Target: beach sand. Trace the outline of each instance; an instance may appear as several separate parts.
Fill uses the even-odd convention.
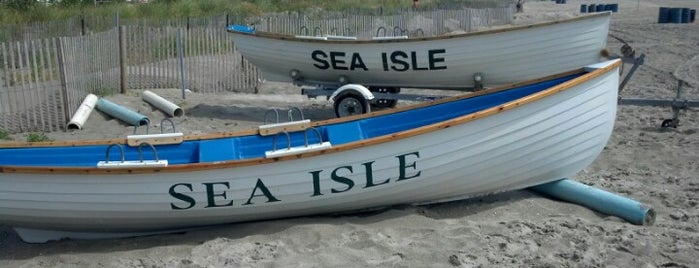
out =
[[[678,128],[660,128],[661,120],[673,117],[670,107],[620,106],[614,131],[608,145],[596,161],[577,175],[577,180],[637,200],[654,208],[658,216],[652,226],[636,226],[615,217],[597,213],[581,206],[550,199],[525,190],[468,200],[422,206],[398,206],[368,213],[339,215],[323,215],[209,227],[183,233],[123,239],[57,241],[44,244],[28,244],[21,241],[11,228],[0,225],[0,267],[349,267],[640,267],[698,267],[699,248],[699,113],[695,110],[681,112]],[[619,0],[619,12],[613,15],[610,33],[626,41],[640,54],[646,54],[645,64],[639,68],[622,93],[623,97],[670,99],[675,98],[676,74],[693,84],[684,91],[687,98],[699,100],[699,24],[657,24],[658,6],[699,8],[699,1]],[[264,83],[258,95],[243,94],[209,95],[190,93],[182,101],[179,90],[153,90],[162,96],[173,99],[185,109],[185,116],[174,119],[178,131],[189,133],[213,132],[252,127],[261,124],[265,112],[271,107],[286,109],[290,106],[303,107],[306,117],[315,120],[333,118],[332,105],[324,99],[310,100],[298,93],[298,89],[285,84]],[[91,115],[82,131],[47,133],[51,139],[117,138],[133,133],[133,129],[96,112]],[[524,14],[517,14],[518,21],[571,16],[579,12],[580,5],[600,2],[568,0],[566,5],[548,1],[527,1]],[[150,116],[153,121],[150,132],[158,132],[163,114],[140,100],[137,91],[124,95],[107,97]],[[607,44],[612,53],[618,53],[622,43],[611,37]],[[16,140],[24,140],[26,134],[16,134]]]

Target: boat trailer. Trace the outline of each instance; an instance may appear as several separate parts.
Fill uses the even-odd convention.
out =
[[[673,117],[668,119],[664,119],[661,124],[662,128],[672,127],[677,128],[679,124],[679,114],[681,110],[686,110],[692,107],[699,107],[699,100],[688,100],[683,95],[683,86],[689,86],[690,84],[683,80],[678,78],[675,98],[671,99],[655,99],[633,98],[621,98],[621,92],[629,80],[634,73],[644,62],[645,54],[641,54],[639,57],[635,57],[635,51],[624,41],[612,35],[612,37],[620,41],[624,44],[621,49],[622,56],[612,56],[612,57],[621,59],[624,64],[629,63],[633,64],[631,68],[620,84],[619,89],[619,105],[653,106],[671,106],[673,113]]]
[[[625,105],[648,106],[670,106],[673,111],[673,117],[669,119],[664,119],[661,124],[662,128],[672,127],[676,129],[679,124],[679,114],[681,110],[686,110],[692,107],[699,107],[699,100],[689,100],[683,97],[683,93],[682,89],[684,85],[690,86],[688,82],[678,79],[675,98],[673,99],[655,99],[633,98],[622,98],[620,94],[634,73],[644,62],[645,54],[642,54],[638,57],[635,56],[635,50],[625,41],[620,38],[610,34],[611,37],[619,41],[623,44],[620,50],[622,55],[614,55],[609,58],[620,58],[624,64],[629,63],[633,64],[631,68],[620,84],[619,89],[619,98],[618,105]]]
[[[419,101],[427,101],[434,100],[446,97],[447,96],[431,95],[408,94],[400,93],[400,88],[394,87],[366,87],[356,84],[347,84],[338,88],[334,87],[320,86],[313,88],[301,88],[302,94],[309,98],[313,98],[325,95],[328,100],[332,99],[334,104],[334,110],[337,117],[341,117],[372,112],[370,107],[383,108],[392,108],[396,106],[398,100]]]

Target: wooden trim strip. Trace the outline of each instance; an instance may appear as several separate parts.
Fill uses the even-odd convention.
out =
[[[130,146],[139,146],[143,143],[147,143],[153,145],[178,144],[183,143],[183,133],[178,132],[176,133],[148,134],[144,135],[127,135],[127,144]]]
[[[272,124],[262,125],[258,127],[259,135],[264,136],[275,135],[279,133],[286,132],[293,132],[302,131],[307,129],[311,127],[311,120],[307,119],[303,120],[279,123]]]

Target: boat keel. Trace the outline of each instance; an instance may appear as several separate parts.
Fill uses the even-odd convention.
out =
[[[148,236],[164,234],[180,233],[202,228],[204,227],[197,227],[178,229],[140,232],[79,232],[63,231],[49,230],[14,227],[15,231],[24,242],[29,243],[35,243],[37,244],[66,239],[94,240],[101,239],[127,238],[131,237]]]

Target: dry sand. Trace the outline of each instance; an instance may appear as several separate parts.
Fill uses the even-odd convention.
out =
[[[218,226],[185,233],[136,238],[90,241],[67,240],[43,244],[26,244],[8,227],[0,226],[0,267],[330,267],[334,266],[479,267],[697,267],[699,252],[699,115],[696,110],[681,112],[679,128],[660,129],[661,120],[672,117],[672,109],[664,107],[619,106],[617,123],[609,144],[597,160],[577,176],[580,181],[633,198],[651,206],[657,211],[657,220],[653,226],[635,226],[614,217],[603,215],[580,206],[552,200],[527,191],[518,191],[477,199],[426,206],[401,206],[371,213],[344,215],[327,215]],[[626,97],[637,97],[670,99],[675,97],[676,73],[695,84],[685,92],[688,98],[698,100],[699,24],[657,24],[658,6],[699,8],[699,1],[619,0],[619,12],[613,15],[611,33],[629,42],[638,52],[646,54],[646,61],[621,94]],[[186,116],[175,120],[178,130],[187,133],[222,131],[259,125],[268,107],[302,106],[307,117],[315,120],[332,117],[331,105],[323,99],[308,100],[295,89],[283,84],[266,83],[258,95],[232,94],[217,96],[189,93],[185,101],[177,101],[186,109]],[[83,131],[47,134],[53,139],[73,139],[122,137],[134,130],[94,112]],[[527,1],[524,14],[517,14],[519,21],[548,17],[570,16],[578,12],[580,5],[601,1],[570,1],[563,5],[548,1]],[[161,114],[139,100],[137,93],[109,97],[149,115],[154,121],[151,131],[159,131]],[[157,90],[159,94],[176,99],[180,93],[176,90]],[[621,44],[610,37],[609,49],[616,53]],[[279,90],[290,94],[280,96]]]

